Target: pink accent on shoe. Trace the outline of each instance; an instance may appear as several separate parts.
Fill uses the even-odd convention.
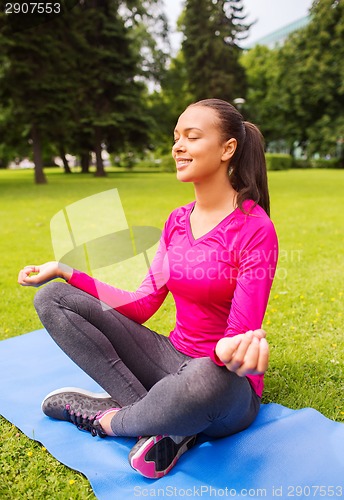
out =
[[[195,444],[197,435],[187,437],[183,436],[159,435],[143,438],[141,438],[133,448],[129,456],[130,465],[144,476],[151,479],[158,479],[164,476],[174,467],[180,456],[188,450]],[[149,452],[156,446],[154,453]]]
[[[98,421],[103,417],[110,412],[116,411],[116,412],[120,410],[120,408],[112,408],[108,409],[103,412],[99,412],[96,416]]]
[[[146,442],[131,459],[131,466],[138,471],[144,476],[151,479],[158,479],[162,477],[169,472],[169,471],[174,465],[178,458],[177,456],[170,465],[167,470],[157,472],[155,468],[155,462],[147,462],[144,458],[145,456],[154,445],[164,437],[163,435],[157,435],[149,438]]]
[[[103,412],[98,412],[98,413],[95,418],[96,418],[95,422],[98,422],[100,426],[104,433],[108,436],[114,437],[115,433],[112,431],[111,424],[112,419],[105,424],[104,422],[102,426],[101,419],[110,413],[116,413],[121,409],[119,408],[111,408],[109,409],[108,409]],[[103,427],[105,426],[106,428]]]

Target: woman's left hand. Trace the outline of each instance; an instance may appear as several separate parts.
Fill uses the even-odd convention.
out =
[[[219,340],[216,346],[215,352],[219,359],[224,363],[228,370],[232,371],[241,377],[252,374],[264,374],[268,367],[269,353],[269,347],[266,338],[266,332],[261,329],[253,331],[249,331],[244,334],[240,334],[233,337],[224,337]]]

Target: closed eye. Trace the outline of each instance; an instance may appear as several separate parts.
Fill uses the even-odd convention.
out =
[[[192,141],[197,140],[200,138],[198,137],[187,137],[187,139]],[[180,138],[175,137],[173,140],[173,144],[176,144],[179,140]]]

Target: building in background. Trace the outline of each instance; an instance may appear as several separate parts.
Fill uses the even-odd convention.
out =
[[[269,47],[271,49],[282,45],[288,36],[292,33],[302,28],[307,25],[310,19],[309,15],[302,18],[291,23],[253,42],[246,48],[248,49],[252,48],[257,45],[261,45]]]

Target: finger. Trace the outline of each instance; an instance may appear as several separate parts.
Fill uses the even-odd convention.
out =
[[[257,337],[253,337],[251,342],[247,349],[245,357],[243,362],[241,366],[236,371],[237,375],[242,376],[249,374],[255,373],[257,366],[259,358],[260,348],[260,342]]]
[[[25,266],[21,271],[20,269],[19,275],[23,277],[30,275],[32,273],[38,272],[39,270],[40,269],[36,266]]]
[[[40,272],[40,266],[26,266],[24,269],[25,273],[26,271],[28,275],[32,273],[36,273]]]
[[[18,279],[18,282],[20,285],[27,286],[31,285],[31,280],[30,276],[25,275],[21,275]]]
[[[236,372],[239,367],[243,364],[248,348],[250,345],[252,341],[253,336],[253,332],[249,331],[244,335],[243,336],[241,341],[237,349],[233,354],[231,361],[226,365],[229,370],[234,371]]]
[[[23,284],[28,274],[28,271],[24,269],[20,270],[19,274],[18,275],[18,282],[19,284]]]
[[[260,339],[265,338],[266,338],[266,331],[262,329],[258,329],[253,331],[253,335]]]
[[[229,363],[232,358],[233,354],[236,350],[241,341],[242,335],[238,335],[234,337],[227,337],[221,338],[218,342],[216,346],[216,354],[221,361],[225,364]]]
[[[268,368],[269,354],[269,347],[268,343],[265,338],[260,341],[259,357],[257,365],[257,374],[261,374],[265,373]]]
[[[22,273],[23,272],[27,274],[29,274],[33,272],[38,272],[39,267],[34,265],[29,265],[31,266],[26,266],[22,269]]]
[[[18,279],[18,283],[24,286],[34,285],[37,281],[35,278],[39,272],[39,267],[35,266],[26,266],[24,269],[19,272]]]

